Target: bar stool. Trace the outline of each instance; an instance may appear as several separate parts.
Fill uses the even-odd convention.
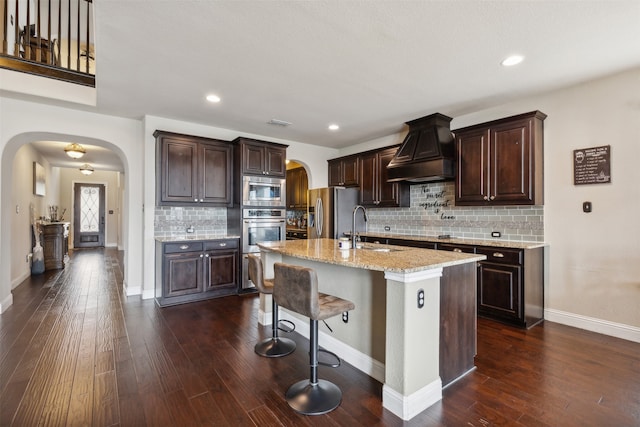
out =
[[[327,365],[326,363],[318,362],[318,321],[326,319],[354,309],[355,305],[350,301],[318,292],[317,274],[314,269],[280,263],[274,263],[274,298],[280,306],[309,317],[310,321],[310,378],[296,383],[290,386],[286,393],[286,400],[295,411],[307,415],[320,415],[331,411],[340,405],[342,393],[338,386],[326,380],[318,379],[317,369],[319,364]],[[334,353],[326,352],[334,355],[340,361]],[[336,367],[339,365],[329,365]]]
[[[258,355],[266,357],[278,357],[285,356],[293,352],[296,348],[296,344],[293,340],[286,338],[279,338],[278,333],[279,326],[278,305],[272,296],[272,336],[256,344],[254,350]],[[273,294],[274,287],[273,280],[263,279],[263,268],[261,258],[254,254],[248,254],[248,274],[250,279],[255,285],[259,292],[265,294]]]

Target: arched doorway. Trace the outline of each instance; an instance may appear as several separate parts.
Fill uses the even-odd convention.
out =
[[[96,172],[92,181],[106,181],[114,195],[112,199],[112,210],[113,220],[111,225],[114,237],[109,244],[125,251],[125,260],[127,246],[122,238],[123,234],[123,225],[129,215],[125,210],[124,194],[127,182],[127,159],[117,146],[106,141],[91,138],[42,132],[34,132],[17,135],[6,143],[2,152],[0,201],[1,208],[0,275],[0,313],[12,304],[11,290],[30,274],[29,259],[33,244],[32,229],[33,218],[49,217],[52,208],[57,207],[57,219],[68,220],[72,218],[71,193],[71,182],[82,178],[79,169],[85,160],[92,161]],[[59,150],[64,157],[63,147],[71,141],[81,143],[95,152],[99,152],[98,156],[79,160],[74,163],[65,163],[53,154]],[[46,172],[46,180],[44,184],[44,192],[40,191],[36,195],[32,186],[34,169],[37,162]],[[118,163],[111,171],[106,171],[105,152],[117,159]]]

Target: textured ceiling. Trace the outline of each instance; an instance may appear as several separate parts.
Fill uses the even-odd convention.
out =
[[[436,111],[454,117],[541,91],[545,91],[640,66],[640,0],[620,1],[269,1],[102,0],[94,2],[96,27],[96,82],[99,112],[134,118],[152,115],[328,147],[343,147],[401,131],[404,122]],[[513,52],[525,55],[525,61],[517,67],[503,68],[499,62]],[[294,124],[285,128],[266,124],[274,117]],[[206,103],[204,96],[213,92],[223,99],[219,104]],[[341,125],[341,131],[331,132],[326,129],[332,121]]]

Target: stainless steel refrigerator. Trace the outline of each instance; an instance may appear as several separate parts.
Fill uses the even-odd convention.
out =
[[[336,239],[344,236],[344,233],[351,233],[352,226],[353,210],[359,201],[359,190],[355,188],[333,187],[308,189],[308,212],[307,217],[308,225],[307,230],[308,238],[332,238]],[[361,211],[356,214],[356,231],[361,232],[365,231],[365,221]]]

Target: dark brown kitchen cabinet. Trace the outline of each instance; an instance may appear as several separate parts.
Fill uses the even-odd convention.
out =
[[[204,206],[232,206],[233,146],[230,142],[172,133],[157,130],[154,134],[157,141],[157,205],[186,206],[193,205]]]
[[[286,170],[286,190],[287,194],[286,205],[288,209],[295,209],[306,210],[307,206],[308,179],[306,171],[303,167]]]
[[[263,175],[275,177],[285,178],[286,170],[285,162],[286,160],[286,146],[268,142],[245,138],[237,138],[235,141],[240,145],[242,152],[242,173],[250,175]]]
[[[352,155],[345,157],[334,159],[328,161],[328,185],[333,186],[356,187],[360,185],[359,181],[360,177],[360,170],[359,155]]]
[[[455,205],[460,206],[493,205],[543,205],[543,122],[547,115],[538,111],[532,112],[455,130],[457,157],[456,192]]]
[[[528,328],[543,320],[543,248],[525,249],[510,249],[491,247],[477,247],[477,253],[486,255],[488,259],[479,262],[478,275],[478,315]]]
[[[167,306],[228,295],[237,294],[238,282],[238,239],[222,239],[218,240],[167,242],[156,242],[156,300],[160,306]]]
[[[399,182],[391,183],[387,183],[387,166],[396,153],[398,147],[394,146],[380,150],[376,150],[360,154],[360,203],[367,207],[405,207],[410,205],[409,187],[408,184]]]

